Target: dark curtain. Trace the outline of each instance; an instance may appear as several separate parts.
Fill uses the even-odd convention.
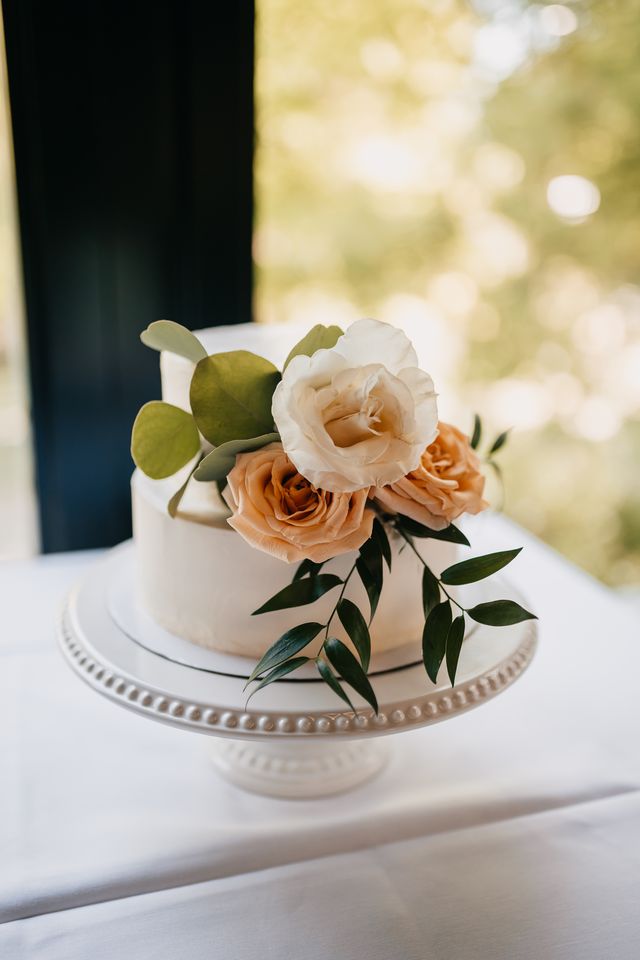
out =
[[[110,545],[129,536],[130,427],[139,405],[159,394],[158,357],[140,345],[137,334],[152,320],[169,317],[192,328],[251,320],[251,252],[253,109],[253,4],[163,0],[140,3],[117,0],[3,0],[26,296],[35,447],[43,549],[47,551]]]

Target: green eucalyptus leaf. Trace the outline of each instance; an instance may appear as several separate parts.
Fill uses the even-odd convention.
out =
[[[194,334],[182,325],[169,320],[161,320],[152,323],[140,334],[140,339],[146,346],[159,351],[167,351],[181,356],[195,363],[206,357],[206,350]]]
[[[309,576],[313,577],[317,575],[326,561],[320,563],[316,563],[308,559],[304,559],[300,564],[297,569],[293,578],[294,582],[304,577]]]
[[[379,545],[373,540],[369,538],[360,549],[356,564],[356,568],[367,593],[370,605],[370,623],[374,616],[379,602],[383,582],[382,553]]]
[[[189,482],[197,467],[197,464],[191,471],[184,482],[180,487],[173,495],[170,499],[167,505],[167,510],[170,516],[174,519],[177,514],[180,504]]]
[[[482,433],[482,427],[481,420],[477,412],[474,416],[474,424],[473,431],[471,439],[470,444],[473,449],[477,449],[481,439]]]
[[[345,682],[350,686],[372,707],[376,714],[378,713],[378,703],[373,689],[363,668],[345,644],[336,638],[329,638],[324,645],[327,656],[331,664]]]
[[[424,614],[426,619],[432,610],[440,601],[440,588],[437,579],[428,566],[425,565],[423,569],[422,582],[422,595]]]
[[[247,703],[259,690],[279,679],[294,671],[306,663],[311,659],[305,656],[295,657],[284,662],[275,667],[258,682],[247,699]]]
[[[292,349],[287,357],[283,369],[285,369],[294,357],[300,355],[312,356],[318,349],[328,349],[332,348],[343,334],[343,331],[337,325],[327,326],[319,324],[311,329]]]
[[[325,660],[319,658],[316,662],[317,668],[320,675],[324,681],[330,688],[335,693],[349,706],[354,713],[357,713],[349,697]]]
[[[391,548],[387,534],[383,524],[377,517],[373,523],[373,530],[372,534],[373,538],[378,545],[389,571],[391,571],[392,561],[392,555]]]
[[[369,669],[371,650],[371,641],[369,631],[365,620],[360,610],[351,600],[344,598],[338,602],[337,611],[340,620],[357,651],[360,661],[365,672]]]
[[[446,650],[447,637],[452,621],[452,613],[448,599],[440,603],[433,608],[427,618],[423,632],[422,643],[423,660],[426,671],[433,683],[437,682],[438,672]]]
[[[512,550],[496,552],[462,561],[451,566],[444,570],[441,575],[442,582],[449,585],[458,585],[471,583],[484,579],[506,566],[520,553],[522,548]]]
[[[401,530],[413,537],[428,539],[435,539],[441,541],[456,543],[462,545],[470,546],[468,539],[458,528],[451,524],[441,530],[434,530],[423,525],[408,517],[402,516],[396,521]]]
[[[245,687],[252,683],[256,678],[293,657],[317,636],[323,628],[323,624],[308,622],[296,626],[285,632],[266,652],[254,668]]]
[[[160,401],[150,401],[141,408],[134,422],[131,443],[131,453],[136,466],[151,479],[163,479],[174,474],[188,463],[200,451],[200,439],[195,422],[191,414],[173,405]]]
[[[191,407],[199,430],[208,441],[217,447],[230,441],[260,437],[273,431],[273,419],[271,411],[272,395],[280,379],[280,373],[270,362],[248,351],[240,350],[216,354],[201,359],[197,365],[191,382],[190,395]]]
[[[277,442],[280,438],[278,433],[269,433],[258,437],[228,441],[215,448],[207,454],[196,469],[194,475],[195,479],[202,482],[215,481],[220,481],[225,478],[235,465],[237,455],[244,452],[255,451],[273,442]]]
[[[496,600],[482,603],[466,611],[473,620],[480,623],[493,626],[501,626],[510,625],[531,619],[537,619],[537,617],[512,600]]]
[[[489,456],[501,449],[505,444],[509,436],[510,430],[507,430],[498,435],[490,449],[488,455]]]
[[[295,580],[272,597],[251,615],[256,615],[309,604],[314,602],[330,590],[343,583],[340,577],[334,574],[320,574],[316,576]]]
[[[455,679],[461,647],[464,639],[465,627],[465,622],[464,615],[460,615],[453,620],[447,636],[446,645],[446,659],[447,669],[452,687],[455,683]]]

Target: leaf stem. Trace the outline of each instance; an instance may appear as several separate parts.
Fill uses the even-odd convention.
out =
[[[329,628],[338,608],[339,604],[343,597],[349,581],[356,569],[356,563],[354,562],[353,566],[345,578],[336,603],[330,615],[325,628],[325,639],[322,646],[328,639]]]
[[[417,549],[411,537],[403,531],[401,527],[397,525],[395,525],[396,530],[409,546],[424,567],[430,569],[428,565]],[[452,602],[463,614],[467,610],[448,592],[441,579],[436,577],[439,586],[450,602]]]

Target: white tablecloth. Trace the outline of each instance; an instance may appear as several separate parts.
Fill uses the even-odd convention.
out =
[[[376,781],[337,798],[301,802],[272,800],[243,793],[218,779],[207,762],[208,740],[128,713],[96,695],[71,673],[54,646],[54,622],[67,588],[100,558],[98,553],[57,556],[0,567],[0,953],[1,960],[246,960],[609,960],[636,960],[640,955],[640,630],[636,615],[613,595],[508,522],[487,515],[472,524],[475,551],[527,544],[509,573],[541,617],[540,648],[531,668],[511,689],[479,709],[445,723],[395,737],[393,762]]]

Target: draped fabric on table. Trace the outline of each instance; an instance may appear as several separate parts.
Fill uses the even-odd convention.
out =
[[[0,568],[0,592],[4,621],[0,653],[0,957],[10,960],[87,960],[189,958],[344,960],[541,960],[635,960],[640,954],[640,757],[637,747],[640,724],[638,618],[613,595],[504,520],[484,515],[468,526],[476,552],[526,545],[509,574],[541,618],[539,651],[529,671],[501,697],[455,720],[395,737],[392,763],[379,779],[344,796],[311,802],[287,802],[246,795],[216,778],[205,758],[209,740],[136,717],[95,695],[69,671],[55,648],[54,625],[65,591],[100,555],[63,555]]]

